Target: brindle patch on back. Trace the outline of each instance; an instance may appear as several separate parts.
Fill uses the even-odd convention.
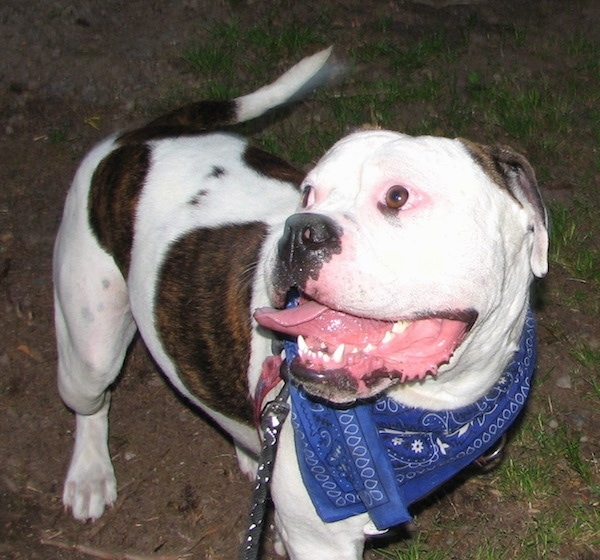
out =
[[[237,120],[237,104],[235,100],[227,100],[225,101],[206,101],[194,102],[174,110],[158,118],[139,129],[128,132],[119,137],[118,142],[122,144],[147,142],[153,140],[203,133],[216,130],[221,127],[235,124]]]
[[[155,318],[157,331],[166,351],[177,365],[180,378],[190,391],[211,408],[237,420],[252,424],[253,408],[249,394],[247,377],[250,355],[251,333],[251,297],[257,259],[267,228],[264,223],[250,223],[211,229],[200,229],[192,231],[173,243],[160,270],[155,302]]]
[[[100,162],[92,178],[88,204],[88,214],[91,227],[99,242],[113,257],[125,277],[129,269],[134,231],[135,214],[139,197],[145,181],[150,163],[150,148],[144,144],[122,146],[114,150]]]
[[[255,147],[249,146],[244,153],[244,162],[258,173],[267,177],[277,179],[284,182],[289,182],[298,187],[304,178],[304,174],[279,157]]]

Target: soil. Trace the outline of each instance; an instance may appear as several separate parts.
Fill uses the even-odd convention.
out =
[[[52,246],[67,188],[78,162],[88,148],[110,132],[137,124],[175,91],[194,92],[198,81],[180,62],[183,47],[203,40],[210,25],[235,18],[250,27],[264,15],[266,4],[255,0],[128,0],[37,1],[3,0],[0,6],[0,34],[3,53],[0,64],[0,340],[0,559],[175,558],[188,553],[191,558],[229,559],[237,557],[249,504],[251,484],[239,471],[231,444],[216,428],[175,396],[156,370],[139,340],[134,345],[112,401],[110,446],[119,482],[119,502],[96,523],[78,523],[63,511],[60,496],[73,441],[74,417],[61,403],[55,385],[56,355],[53,324],[51,264]],[[330,39],[342,55],[352,49],[358,29],[382,33],[376,22],[389,15],[402,43],[472,20],[478,37],[469,55],[475,67],[485,61],[487,47],[516,22],[523,22],[551,44],[577,32],[595,39],[600,28],[600,5],[591,0],[566,3],[562,1],[424,0],[393,2],[332,2],[329,8],[335,15]],[[540,308],[540,375],[524,422],[535,422],[539,414],[579,433],[582,458],[591,463],[597,489],[600,430],[597,401],[589,399],[589,383],[564,376],[576,367],[570,350],[573,340],[582,339],[597,350],[600,343],[600,326],[594,313],[570,308],[564,295],[577,291],[597,302],[596,288],[577,284],[560,268],[553,270],[543,286]],[[535,522],[536,504],[511,501],[494,489],[491,475],[470,477],[446,489],[417,512],[417,527],[426,531],[439,516],[454,520],[452,533],[430,532],[428,544],[433,549],[450,550],[448,558],[466,558],[501,529],[509,558],[518,558],[527,526]],[[564,480],[564,492],[546,507],[564,508],[566,520],[576,504],[599,504],[590,487],[560,463],[555,470]],[[600,552],[597,528],[595,540],[551,546],[541,556],[552,558],[596,558]],[[543,188],[550,197],[569,195],[569,170],[582,162],[564,161],[549,164],[555,175]],[[321,3],[310,0],[287,8],[283,2],[279,18],[308,26]],[[262,557],[273,559],[272,531],[268,531]],[[361,81],[381,71],[375,61],[373,69],[361,68]],[[272,76],[299,58],[283,60]],[[561,61],[550,54],[548,64],[560,67]],[[367,559],[380,558],[376,550],[368,550]],[[240,68],[240,89],[247,77]],[[528,59],[519,59],[520,68],[527,68]],[[315,44],[305,55],[325,46]]]

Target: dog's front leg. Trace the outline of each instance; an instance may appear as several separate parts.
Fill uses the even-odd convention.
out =
[[[341,521],[330,523],[323,522],[317,514],[303,483],[296,458],[292,425],[288,422],[283,427],[272,480],[272,497],[275,507],[275,519],[280,538],[291,560],[359,560],[363,558],[365,538],[364,528],[369,519],[367,514],[358,515]],[[284,552],[279,546],[277,552],[283,556]]]
[[[110,397],[107,391],[104,405],[92,415],[76,414],[76,437],[73,454],[64,487],[63,500],[65,507],[71,507],[75,518],[82,520],[99,518],[102,514],[106,505],[112,505],[116,499],[117,493],[116,481],[108,447],[108,416]]]

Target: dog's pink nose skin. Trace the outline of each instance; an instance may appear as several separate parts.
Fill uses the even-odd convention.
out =
[[[301,290],[309,279],[316,280],[322,265],[330,260],[333,255],[341,253],[341,242],[342,228],[330,218],[323,215],[312,213],[299,213],[290,216],[286,222],[284,233],[278,244],[278,259],[275,277],[276,287],[279,291],[285,291],[292,286],[298,286]]]

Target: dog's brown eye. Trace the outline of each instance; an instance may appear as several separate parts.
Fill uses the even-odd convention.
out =
[[[408,200],[409,196],[408,190],[404,187],[400,185],[395,185],[390,187],[386,194],[385,202],[387,207],[391,209],[398,209],[404,206]]]
[[[301,202],[301,207],[303,208],[307,208],[312,201],[313,197],[313,188],[310,184],[306,184],[308,185],[305,185],[302,191]]]

